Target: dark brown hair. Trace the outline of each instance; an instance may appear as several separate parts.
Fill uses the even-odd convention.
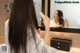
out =
[[[61,10],[57,10],[59,18],[59,24],[63,26],[64,26],[64,24],[63,13]]]
[[[11,52],[10,53],[12,53],[13,50],[14,52],[15,53],[20,53],[20,49],[22,49],[22,53],[27,53],[26,49],[27,45],[27,36],[29,36],[27,32],[27,29],[30,28],[32,32],[32,34],[34,38],[34,39],[36,42],[35,38],[34,34],[35,36],[35,28],[34,30],[35,26],[32,19],[34,19],[35,17],[37,23],[37,21],[35,11],[33,0],[14,0],[11,12],[9,23],[9,38],[8,38],[10,46]],[[37,24],[36,27],[38,27],[38,24],[36,23]]]

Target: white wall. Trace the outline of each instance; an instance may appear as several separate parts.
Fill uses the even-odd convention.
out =
[[[39,26],[41,25],[41,17],[39,13],[41,12],[42,6],[42,0],[34,0],[35,10],[36,10],[37,18]]]
[[[79,2],[79,4],[72,4],[74,3],[70,4],[69,3],[65,4],[67,3],[63,4],[57,4],[53,1],[79,1],[80,2],[80,1],[80,0],[51,0],[51,7],[50,16],[51,14],[50,18],[53,19],[54,11],[58,9],[63,11],[65,19],[66,17],[69,23],[69,27],[72,28],[72,27],[74,28],[78,27],[76,28],[80,28],[80,4]]]

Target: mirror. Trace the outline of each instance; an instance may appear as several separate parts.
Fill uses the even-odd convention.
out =
[[[52,27],[50,26],[50,31],[58,31],[58,32],[80,33],[80,21],[79,20],[80,20],[80,15],[79,14],[80,14],[79,10],[80,11],[80,0],[77,1],[76,0],[73,1],[73,0],[67,0],[67,1],[66,0],[47,0],[47,2],[44,2],[45,6],[44,8],[47,13],[45,13],[50,18],[50,21],[51,22],[50,25],[53,25]],[[54,25],[56,24],[52,24],[54,22],[52,21],[54,19],[54,15],[56,10],[60,10],[61,12],[59,14],[63,13],[63,17],[62,18],[64,18],[65,21],[60,23],[64,23],[65,22],[66,24],[64,24],[66,27],[63,26],[61,24],[56,27]],[[41,28],[41,30],[45,30],[45,29],[43,25],[40,25],[40,27],[39,28]],[[42,6],[44,5],[42,4]],[[47,9],[45,9],[46,7]],[[59,24],[59,22],[58,23]],[[43,0],[42,0],[43,1]],[[45,1],[45,0],[44,1]],[[47,4],[46,3],[47,3]],[[42,7],[43,8],[43,7]],[[43,11],[42,11],[43,12]]]
[[[64,22],[66,22],[66,24],[63,25],[66,25],[66,27],[63,28],[76,28],[76,29],[80,29],[80,0],[77,1],[75,0],[73,1],[73,0],[50,0],[50,19],[55,21],[56,20],[57,23],[57,20],[55,18],[57,16],[56,14],[58,14],[58,17],[60,17],[63,18]],[[60,12],[61,11],[63,12],[63,16],[61,17],[62,13]],[[60,20],[57,17],[58,21]],[[63,21],[62,22],[63,23]],[[57,11],[58,10],[58,11]],[[52,24],[52,23],[51,24]],[[58,23],[59,24],[59,23]],[[55,25],[55,24],[54,25]],[[56,24],[57,25],[57,24]],[[54,27],[54,26],[53,27]]]

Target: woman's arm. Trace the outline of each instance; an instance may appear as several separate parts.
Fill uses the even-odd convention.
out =
[[[50,23],[50,19],[45,15],[41,12],[40,15],[42,16],[44,25],[45,27],[45,35],[44,40],[46,44],[50,46],[50,33],[49,35],[50,31],[50,26],[49,28]]]

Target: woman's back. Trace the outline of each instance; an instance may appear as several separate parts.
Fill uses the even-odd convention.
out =
[[[36,30],[35,29],[36,35],[35,36],[36,40],[36,44],[35,41],[32,35],[32,33],[30,27],[29,29],[28,27],[27,31],[28,35],[27,38],[27,42],[26,46],[27,44],[26,49],[27,53],[56,53],[57,50],[54,48],[52,48],[46,45],[43,40],[40,36]],[[9,49],[8,48],[8,53],[10,53],[10,47],[8,39],[9,34],[8,36],[9,29],[9,25],[8,27],[9,21],[8,19],[5,23],[5,44],[7,44]],[[22,49],[21,48],[20,53],[22,53]],[[15,43],[14,42],[14,44],[15,44]]]

